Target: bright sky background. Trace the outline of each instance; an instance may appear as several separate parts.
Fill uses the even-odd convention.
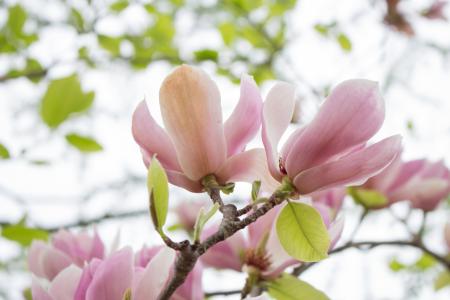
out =
[[[0,85],[0,137],[15,155],[25,146],[32,145],[31,156],[37,159],[53,158],[52,166],[34,166],[19,158],[0,164],[0,220],[16,221],[25,213],[39,225],[50,226],[68,223],[78,219],[99,216],[106,212],[115,212],[145,208],[147,204],[145,183],[128,184],[121,194],[114,190],[97,194],[80,205],[79,196],[93,187],[127,179],[131,175],[146,176],[138,149],[131,136],[131,116],[136,104],[145,97],[154,116],[159,120],[158,93],[160,84],[172,68],[166,63],[154,63],[143,72],[135,72],[117,64],[100,70],[88,71],[83,77],[83,86],[96,91],[96,100],[92,113],[96,118],[82,118],[74,122],[78,131],[95,136],[103,144],[105,151],[87,157],[67,148],[59,135],[48,138],[49,132],[44,126],[35,126],[38,122],[36,89],[43,92],[43,84],[35,87],[23,79]],[[285,53],[292,66],[283,61],[279,62],[285,76],[299,86],[299,93],[303,98],[302,115],[305,122],[311,119],[317,109],[318,102],[292,73],[292,67],[310,84],[318,87],[330,84],[335,85],[348,78],[366,78],[380,82],[386,102],[386,123],[374,140],[400,132],[404,137],[405,158],[444,159],[450,166],[450,60],[425,44],[434,43],[450,49],[450,24],[442,22],[427,22],[415,16],[416,39],[410,40],[379,25],[384,10],[381,1],[340,0],[304,0],[289,18],[291,22],[289,30],[294,40]],[[403,261],[413,261],[419,257],[419,252],[408,248],[379,248],[367,253],[353,250],[334,256],[307,271],[302,278],[328,294],[332,300],[408,299],[405,282],[413,279],[389,272],[388,262],[391,257],[400,256]],[[107,244],[111,243],[117,231],[121,231],[121,245],[132,245],[136,250],[143,244],[161,243],[147,216],[133,220],[104,222],[96,227]],[[71,59],[75,54],[73,50],[78,41],[75,34],[62,27],[42,32],[43,41],[29,50],[46,61]],[[370,215],[356,237],[366,240],[403,238],[406,232],[385,212]],[[219,34],[206,28],[190,34],[194,21],[191,15],[183,15],[176,23],[185,33],[182,52],[220,42]],[[318,22],[337,21],[353,42],[353,52],[345,55],[335,42],[326,40],[311,29]],[[99,25],[99,29],[113,33],[128,28],[140,28],[146,21],[142,12],[133,7],[119,18],[113,18]],[[204,282],[207,291],[234,289],[242,287],[244,277],[233,272],[218,273],[212,271],[205,273]],[[239,88],[214,74],[210,64],[203,65],[218,83],[226,117],[238,100]],[[449,219],[448,210],[431,214],[429,228],[434,228],[427,241],[438,252],[444,252],[442,227]],[[11,277],[4,274],[0,276],[0,287],[8,287],[11,292],[11,299],[19,299],[20,290],[29,282],[29,275]],[[27,5],[58,20],[61,9],[51,1],[21,1]],[[360,211],[348,200],[343,213],[347,221],[343,239],[345,241]],[[435,295],[429,282],[416,299],[449,299],[448,289]],[[18,250],[15,244],[0,240],[0,261],[5,260]],[[193,195],[174,188],[172,203],[205,196]],[[21,196],[26,205],[18,205],[3,192],[4,188]],[[49,74],[55,78],[73,71],[73,67],[66,65]],[[407,1],[419,11],[428,1]],[[0,72],[10,63],[0,56]],[[388,86],[389,75],[395,72],[397,77],[392,85]],[[249,194],[249,187],[240,185],[239,192]],[[273,83],[268,83],[261,87],[264,95]],[[400,215],[405,209],[401,203],[395,207]],[[413,130],[408,130],[406,125],[409,120],[413,120]],[[64,124],[58,131],[66,132]],[[0,14],[0,23],[6,17]]]

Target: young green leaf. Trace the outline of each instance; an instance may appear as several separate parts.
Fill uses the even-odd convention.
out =
[[[218,58],[219,55],[217,51],[212,49],[204,49],[196,51],[195,50],[194,54],[197,61],[203,61],[210,60],[216,62],[217,62]]]
[[[261,185],[261,181],[258,180],[253,182],[252,187],[251,196],[253,201],[256,201],[258,197]]]
[[[443,288],[450,286],[450,272],[446,270],[444,270],[438,275],[434,283],[434,289],[437,291]]]
[[[280,277],[268,283],[268,291],[269,295],[278,300],[296,300],[298,299],[325,300],[329,299],[324,293],[318,290],[311,285],[306,282],[299,279],[291,275],[285,273]]]
[[[200,210],[195,223],[194,230],[194,241],[199,241],[202,232],[205,224],[206,224],[211,217],[213,217],[219,208],[219,204],[215,203],[208,212],[206,212],[205,214],[203,206]]]
[[[312,262],[321,260],[327,257],[330,244],[330,239],[325,225],[320,214],[311,206],[303,203],[295,202],[288,202],[279,215],[277,220],[276,227],[277,233],[281,244],[287,253],[298,260],[306,262]]]
[[[8,150],[4,145],[0,143],[0,159],[8,159],[10,158],[10,154]]]
[[[337,35],[336,38],[342,50],[347,51],[345,52],[350,52],[352,49],[352,44],[350,40],[345,34],[341,33]]]
[[[25,247],[29,246],[34,239],[44,240],[48,240],[49,234],[47,231],[34,228],[27,227],[22,221],[17,224],[3,227],[1,234],[4,238],[14,241]]]
[[[103,147],[96,141],[93,138],[85,136],[82,136],[75,133],[70,133],[65,136],[67,142],[80,151],[85,153],[102,151]]]
[[[56,128],[68,118],[75,113],[80,113],[85,111],[92,105],[94,98],[94,92],[83,93],[78,77],[75,73],[74,75],[69,76],[51,81],[41,102],[40,114],[44,122],[51,128]]]
[[[155,227],[158,231],[162,231],[162,228],[166,221],[167,214],[168,210],[168,181],[167,176],[164,169],[156,158],[157,157],[153,157],[150,166],[148,170],[147,183],[148,190],[150,198],[150,211],[153,223]]]
[[[380,193],[374,190],[362,189],[354,187],[349,187],[347,190],[348,192],[352,197],[357,204],[359,204],[368,209],[377,208],[384,206],[388,201],[386,197]]]

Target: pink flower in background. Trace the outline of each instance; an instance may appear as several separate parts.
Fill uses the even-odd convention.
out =
[[[176,206],[174,210],[177,216],[178,221],[184,230],[188,231],[188,232],[193,230],[195,225],[196,220],[200,210],[203,206],[207,210],[211,205],[211,201],[201,200],[196,200],[192,201],[182,201]]]
[[[366,142],[378,131],[384,120],[384,102],[380,94],[376,83],[368,80],[348,80],[337,86],[328,97],[311,123],[299,129],[292,133],[278,154],[278,144],[283,134],[289,125],[294,107],[295,91],[293,87],[285,83],[279,83],[271,89],[264,104],[263,111],[262,137],[265,148],[270,171],[273,177],[279,181],[285,176],[289,177],[300,194],[309,194],[315,191],[361,182],[378,173],[391,163],[401,149],[401,138],[397,136],[392,136],[370,146],[366,146]]]
[[[342,207],[343,202],[346,195],[346,189],[342,187],[332,188],[333,189],[324,190],[312,193],[310,196],[314,204],[315,203],[321,203],[327,207],[331,210],[331,214],[334,219]]]
[[[52,270],[51,276],[43,276],[33,271],[37,276],[47,278],[49,282],[45,283],[45,279],[33,277],[32,292],[34,300],[123,300],[126,293],[131,293],[133,300],[141,300],[156,299],[165,286],[167,282],[173,274],[173,266],[177,252],[164,246],[156,246],[152,247],[144,247],[134,255],[130,247],[112,253],[109,257],[98,256],[85,261],[79,267],[74,260],[66,264],[66,260],[62,265],[60,256],[56,250],[45,253],[45,259],[41,261],[43,270]],[[198,262],[194,269],[188,276],[184,284],[177,290],[172,299],[179,300],[186,299],[203,300],[202,277],[203,266]],[[34,252],[30,251],[28,259],[31,265],[40,265],[34,259],[43,259],[40,255],[35,255],[42,252],[41,246],[51,246],[40,242],[34,246]],[[83,233],[83,239],[64,231],[64,234],[58,233],[53,240],[65,241],[64,245],[73,243],[67,243],[67,237],[71,237],[70,241],[76,238],[89,241]]]
[[[248,226],[247,236],[241,231],[239,231],[229,238],[213,247],[201,257],[202,261],[209,266],[221,269],[231,269],[240,272],[245,267],[252,267],[260,270],[262,278],[270,278],[275,277],[282,273],[284,269],[292,265],[301,263],[289,256],[283,249],[277,237],[275,225],[278,212],[282,209],[282,205],[273,209],[255,222]],[[312,204],[318,210],[322,217],[330,235],[331,243],[330,249],[333,248],[340,236],[343,228],[343,219],[336,220],[333,209],[319,202]],[[217,230],[218,225],[209,227],[205,230],[202,237],[206,238]]]
[[[368,180],[362,187],[368,189],[376,190],[386,196],[390,204],[403,200],[407,200],[411,203],[412,207],[421,209],[428,211],[435,209],[439,203],[449,195],[450,191],[450,171],[442,161],[434,162],[430,162],[424,159],[402,162],[399,157],[391,165],[378,175]]]
[[[37,276],[51,280],[64,269],[73,263],[79,267],[83,267],[85,262],[89,262],[94,258],[104,258],[104,245],[96,232],[93,237],[84,232],[76,234],[63,230],[61,230],[52,237],[51,245],[39,240],[33,241],[28,254],[28,266],[31,272]]]
[[[195,192],[202,191],[201,181],[206,175],[214,174],[221,183],[233,181],[253,181],[261,178],[266,185],[265,178],[273,184],[267,172],[263,149],[256,149],[244,151],[247,143],[255,136],[261,125],[261,117],[262,101],[257,87],[251,76],[243,75],[241,82],[241,93],[239,102],[230,117],[224,123],[222,119],[221,101],[219,91],[216,85],[206,73],[200,69],[186,65],[182,65],[174,70],[164,81],[160,90],[160,105],[163,120],[166,130],[160,127],[152,117],[144,100],[139,104],[133,116],[133,122],[132,129],[134,138],[141,148],[146,165],[148,165],[152,156],[157,154],[159,160],[166,170],[171,183]]]
[[[430,6],[430,7],[423,12],[422,11],[422,16],[423,16],[429,19],[436,20],[441,20],[446,21],[447,19],[444,12],[445,8],[447,4],[447,1],[437,0]]]

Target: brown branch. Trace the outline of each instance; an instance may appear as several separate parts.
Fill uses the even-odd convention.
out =
[[[205,297],[210,298],[208,297],[219,296],[228,296],[237,294],[241,293],[241,290],[232,290],[228,291],[221,291],[209,292],[205,293]]]
[[[249,225],[265,214],[274,207],[282,202],[291,196],[293,191],[291,186],[287,182],[274,192],[267,202],[262,205],[249,215],[241,220],[237,217],[237,208],[231,204],[223,205],[221,209],[223,216],[222,221],[217,232],[201,243],[194,243],[179,252],[175,265],[174,275],[165,289],[161,294],[159,300],[169,300],[171,296],[181,284],[182,285],[188,275],[193,269],[198,258],[205,253],[208,249],[231,236],[238,231]],[[220,190],[216,189],[212,189],[208,192],[211,197],[216,197],[212,200],[217,203],[224,202],[220,199]]]

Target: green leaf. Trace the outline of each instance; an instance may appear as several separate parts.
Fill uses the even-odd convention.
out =
[[[415,262],[414,266],[423,271],[424,271],[436,265],[437,262],[436,261],[431,255],[425,253]]]
[[[269,295],[278,300],[295,300],[299,299],[312,300],[325,300],[329,299],[324,293],[318,290],[308,283],[297,278],[291,275],[286,274],[272,281],[268,282],[268,291]]]
[[[84,19],[82,15],[77,9],[73,8],[71,8],[71,17],[72,21],[76,28],[78,32],[82,32],[84,29]]]
[[[49,236],[49,234],[47,231],[34,228],[26,227],[22,219],[20,222],[14,225],[3,227],[1,234],[3,237],[9,240],[14,241],[25,247],[29,246],[33,240],[37,239],[47,241]]]
[[[387,198],[385,196],[378,192],[374,190],[364,189],[353,187],[348,187],[348,192],[356,203],[361,205],[368,209],[381,207],[387,204],[388,202]]]
[[[210,49],[204,49],[196,51],[195,50],[194,54],[197,61],[201,61],[210,60],[216,62],[217,62],[218,58],[218,53],[216,50]]]
[[[343,33],[339,33],[336,37],[336,39],[343,51],[350,52],[352,49],[352,44],[349,38]]]
[[[298,260],[306,262],[312,262],[321,260],[327,257],[330,244],[330,239],[325,225],[319,212],[311,206],[303,203],[293,202],[289,201],[279,214],[276,225],[277,232],[280,242],[287,253]]]
[[[110,8],[111,10],[116,12],[120,12],[127,8],[129,4],[129,1],[127,0],[118,0],[110,5]]]
[[[398,272],[408,267],[404,264],[400,262],[396,259],[395,258],[391,260],[389,264],[389,268],[394,272]]]
[[[31,288],[27,288],[23,290],[22,294],[25,300],[33,300],[32,295]]]
[[[93,138],[76,134],[77,133],[70,133],[65,136],[67,142],[82,152],[95,152],[102,151],[103,147],[96,141]]]
[[[8,10],[8,14],[9,12],[8,18],[7,25],[12,33],[17,37],[21,37],[23,34],[23,27],[25,23],[27,18],[27,14],[25,10],[19,4],[15,4],[17,5],[11,6]]]
[[[75,74],[67,77],[51,81],[43,98],[41,101],[40,113],[43,120],[50,128],[56,128],[67,119],[74,114],[84,112],[92,105],[94,98],[94,92],[83,93],[78,77],[76,74]]]
[[[261,181],[258,180],[253,182],[252,187],[251,196],[253,201],[256,201],[258,198],[259,193],[261,185]]]
[[[446,270],[444,270],[438,275],[434,283],[434,289],[437,291],[443,288],[450,286],[450,272]]]
[[[118,56],[120,53],[120,46],[122,41],[122,37],[113,37],[99,34],[97,37],[99,43],[101,47],[110,52],[110,54],[114,56]]]
[[[154,225],[157,230],[162,232],[162,228],[166,221],[167,214],[168,210],[168,181],[167,176],[164,169],[156,158],[157,157],[153,157],[150,166],[148,170],[147,183],[148,190],[150,197],[150,209],[152,220]]]
[[[225,45],[229,46],[235,41],[237,34],[237,32],[234,24],[230,22],[223,22],[225,23],[221,23],[218,27]]]
[[[202,207],[199,212],[197,216],[196,221],[194,227],[194,241],[200,241],[200,237],[204,227],[211,217],[213,217],[219,208],[219,204],[215,203],[207,213],[204,212],[204,208]]]
[[[314,28],[317,32],[323,36],[328,36],[329,32],[329,28],[326,26],[322,24],[316,24],[314,27]]]
[[[0,143],[0,159],[8,159],[10,158],[10,154],[8,150],[4,145]]]

